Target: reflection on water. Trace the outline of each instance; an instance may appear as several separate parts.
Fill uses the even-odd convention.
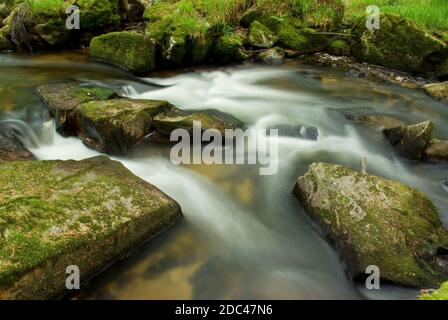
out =
[[[172,75],[168,78],[136,79],[125,73],[101,66],[65,61],[48,64],[56,58],[25,61],[8,56],[0,58],[0,91],[8,93],[0,99],[1,119],[19,119],[28,124],[34,131],[39,142],[32,150],[39,159],[81,159],[99,154],[87,148],[77,138],[63,138],[54,132],[53,125],[41,103],[34,95],[35,86],[42,83],[72,79],[105,85],[133,98],[166,99],[184,109],[218,109],[236,116],[253,128],[268,128],[282,124],[318,128],[317,141],[294,137],[279,137],[279,172],[273,176],[259,176],[257,166],[213,165],[174,166],[169,160],[169,146],[147,141],[127,156],[116,158],[135,174],[157,186],[181,204],[185,217],[180,223],[133,255],[120,261],[90,283],[77,298],[152,299],[215,299],[219,298],[264,299],[360,299],[364,297],[400,299],[416,298],[417,290],[385,286],[378,293],[367,292],[350,281],[336,252],[321,236],[291,193],[295,180],[313,161],[324,161],[358,167],[361,157],[368,157],[368,171],[413,185],[428,194],[440,209],[442,221],[448,226],[448,204],[444,183],[448,178],[447,166],[410,163],[394,157],[392,149],[384,140],[380,132],[346,121],[337,110],[368,111],[412,122],[431,119],[438,125],[435,135],[448,139],[448,128],[443,125],[448,119],[448,108],[428,98],[421,92],[375,84],[362,79],[349,78],[332,70],[292,64],[277,68],[253,66]],[[148,80],[167,87],[156,87],[145,84]]]

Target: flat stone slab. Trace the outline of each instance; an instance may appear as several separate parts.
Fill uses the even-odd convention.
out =
[[[166,229],[182,216],[181,209],[177,203],[154,186],[135,176],[121,164],[104,156],[78,161],[23,161],[0,164],[0,299],[46,299],[59,297],[67,292],[66,287],[66,268],[73,265],[79,268],[82,282],[87,280],[115,261]]]

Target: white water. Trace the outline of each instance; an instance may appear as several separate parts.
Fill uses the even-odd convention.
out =
[[[448,178],[447,166],[414,165],[392,156],[393,152],[379,133],[344,121],[332,109],[369,109],[411,121],[432,118],[439,124],[448,121],[448,110],[418,92],[380,86],[336,74],[332,71],[296,66],[274,68],[262,67],[242,68],[184,74],[166,79],[149,79],[170,87],[155,90],[131,83],[120,89],[132,98],[165,99],[183,109],[216,109],[227,112],[244,121],[254,128],[266,128],[281,124],[313,126],[319,129],[318,141],[279,136],[279,171],[276,175],[264,177],[258,175],[258,168],[243,166],[178,167],[169,162],[169,147],[145,143],[127,157],[114,158],[122,163],[135,174],[160,188],[181,204],[185,219],[176,227],[140,253],[111,268],[86,290],[85,297],[138,298],[221,298],[350,299],[363,298],[357,286],[352,284],[344,272],[344,267],[334,250],[321,238],[298,203],[291,194],[295,179],[306,171],[309,164],[315,161],[324,161],[357,167],[361,157],[368,157],[368,171],[408,183],[428,193],[441,210],[443,221],[448,224],[446,193],[441,182]],[[83,159],[99,154],[85,146],[76,138],[62,138],[46,122],[39,136],[40,144],[30,150],[40,159]],[[417,291],[388,286],[374,294],[361,289],[364,294],[372,297],[413,298]],[[117,79],[91,79],[116,88]],[[448,130],[439,125],[438,135],[447,138]],[[81,79],[89,81],[89,75],[83,74]],[[17,117],[17,113],[13,112],[8,117]]]

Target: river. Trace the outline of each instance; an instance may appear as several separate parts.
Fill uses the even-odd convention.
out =
[[[332,69],[303,65],[296,62],[274,67],[247,64],[224,68],[200,68],[190,71],[156,74],[150,78],[136,78],[118,70],[87,62],[86,55],[75,53],[33,55],[0,55],[0,121],[15,128],[18,134],[38,159],[82,159],[99,154],[85,146],[76,138],[64,138],[55,132],[54,124],[35,92],[37,86],[44,83],[72,80],[103,85],[131,98],[164,99],[183,109],[215,109],[232,114],[254,128],[268,128],[279,125],[305,126],[319,128],[317,141],[301,137],[278,137],[278,174],[262,177],[256,165],[173,165],[169,158],[170,147],[147,140],[125,157],[114,157],[135,174],[158,187],[180,203],[185,217],[176,226],[128,258],[118,262],[89,283],[75,298],[94,299],[363,299],[367,298],[414,299],[419,291],[385,284],[379,290],[367,291],[362,284],[354,284],[347,275],[337,252],[322,237],[291,192],[297,177],[305,173],[311,162],[322,161],[359,168],[360,159],[367,156],[369,172],[412,185],[428,194],[438,207],[444,224],[448,227],[448,200],[444,183],[448,178],[447,165],[417,164],[395,157],[393,151],[379,131],[345,120],[340,111],[347,110],[351,112],[367,111],[411,122],[431,119],[436,125],[435,136],[448,139],[448,108],[418,91],[374,83],[364,79],[354,78]]]

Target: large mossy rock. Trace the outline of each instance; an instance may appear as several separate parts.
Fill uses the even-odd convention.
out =
[[[267,23],[267,24],[275,33],[279,39],[277,44],[283,48],[294,50],[300,53],[316,52],[324,49],[328,46],[326,37],[324,34],[320,34],[316,29],[308,28],[301,19],[290,17],[279,18],[271,17]]]
[[[402,126],[384,129],[383,132],[387,139],[395,149],[399,155],[414,160],[421,160],[424,151],[430,142],[432,137],[432,133],[435,125],[429,121],[424,122],[407,126]]]
[[[425,87],[424,89],[427,94],[435,99],[445,103],[448,103],[448,81],[443,82],[431,84],[426,86]]]
[[[118,28],[120,22],[119,9],[119,0],[62,0],[46,1],[43,4],[41,0],[30,0],[26,1],[17,1],[14,3],[15,7],[4,21],[4,32],[7,38],[12,41],[18,50],[61,48],[70,47],[79,43],[82,34],[96,34],[107,31],[111,31]],[[77,5],[80,9],[80,30],[69,30],[66,26],[67,15],[66,10],[71,5]]]
[[[108,63],[138,74],[142,74],[151,71],[155,68],[155,47],[153,41],[147,36],[134,32],[113,32],[93,38],[90,44],[90,55],[93,60]]]
[[[242,122],[230,115],[214,109],[203,110],[199,111],[183,111],[178,109],[174,109],[165,114],[159,114],[154,119],[154,123],[157,133],[163,137],[167,137],[169,138],[172,132],[177,129],[184,129],[191,133],[193,130],[194,121],[200,123],[202,131],[209,129],[213,129],[219,131],[224,138],[225,133],[225,129],[230,129],[234,130],[242,128],[243,126]]]
[[[80,161],[35,161],[13,162],[0,165],[0,263],[0,299],[43,299],[56,298],[66,293],[67,266],[79,267],[82,282],[86,281],[111,263],[123,257],[138,246],[166,229],[181,216],[181,210],[178,204],[155,187],[135,176],[121,164],[103,156]]]
[[[7,126],[0,123],[0,164],[7,162],[13,161],[24,160],[33,160],[34,158],[33,154],[26,148],[24,146],[20,140],[15,136],[13,130]]]
[[[448,57],[446,60],[436,67],[435,74],[437,77],[445,79],[448,78]]]
[[[432,292],[427,292],[422,294],[419,298],[419,300],[448,300],[448,281],[444,283],[443,283],[439,289]]]
[[[448,233],[442,225],[437,210],[433,204],[424,194],[413,188],[398,182],[363,173],[341,166],[323,163],[313,163],[305,175],[298,178],[294,192],[307,212],[315,219],[328,237],[338,246],[352,276],[356,279],[366,278],[366,268],[371,265],[379,266],[381,280],[412,287],[425,287],[437,285],[448,278],[448,265],[445,256],[439,256],[440,252],[446,252],[448,244]]]
[[[366,28],[365,19],[360,19],[353,31],[356,41],[352,48],[352,54],[359,60],[373,64],[381,65],[390,68],[412,72],[423,73],[434,69],[434,64],[448,54],[446,43],[433,36],[427,31],[419,27],[413,22],[391,14],[382,14],[380,17],[380,29],[376,30],[370,30]]]
[[[95,87],[84,87],[74,83],[56,84],[43,85],[38,88],[37,92],[56,120],[58,130],[66,136],[75,135],[82,139],[85,144],[98,151],[113,154],[125,154],[146,137],[154,128],[153,119],[157,114],[169,111],[173,108],[168,102],[156,100],[136,100],[125,98],[118,98],[110,89]]]
[[[247,40],[247,44],[248,44],[254,47],[261,48],[267,48],[265,49],[271,48],[275,45],[279,38],[268,28],[259,22],[255,20],[250,26],[248,32]]]
[[[227,34],[220,37],[215,44],[213,60],[226,63],[226,62],[243,61],[248,57],[243,50],[243,40],[241,36],[237,34]]]

